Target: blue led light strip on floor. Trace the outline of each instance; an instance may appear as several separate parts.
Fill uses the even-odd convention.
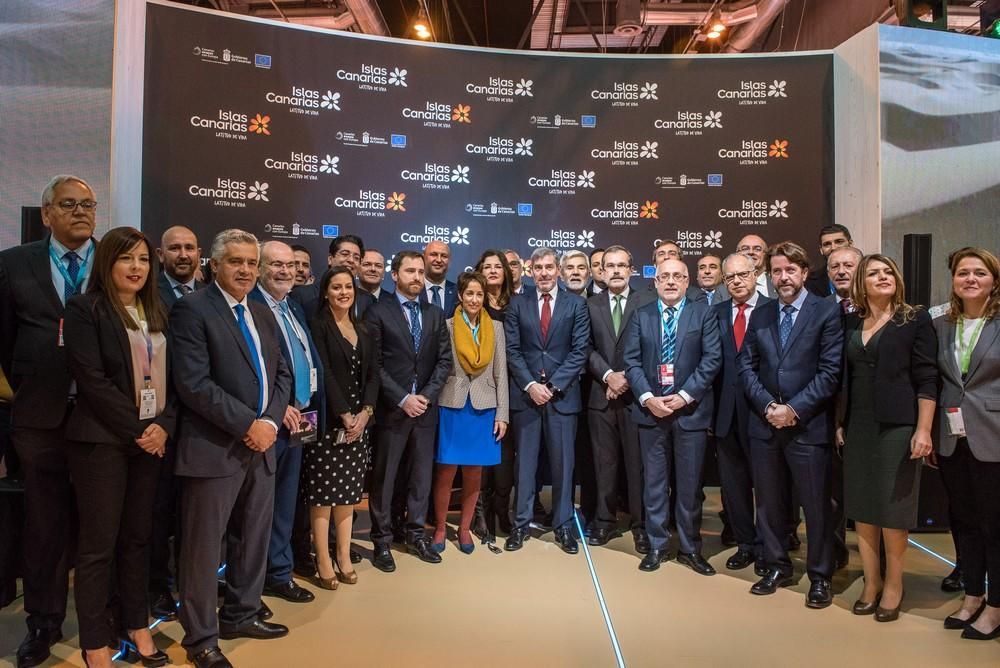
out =
[[[908,542],[923,551],[947,564],[953,568],[956,567],[956,563],[952,561],[912,539],[913,538],[908,538]]]
[[[574,519],[588,565],[590,574],[616,657],[617,664],[619,668],[625,668],[625,665],[618,640],[606,605],[601,587],[596,573],[583,529],[579,517],[579,513],[574,508]]]

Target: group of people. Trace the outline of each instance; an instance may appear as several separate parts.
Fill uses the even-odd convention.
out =
[[[941,466],[966,598],[944,624],[975,640],[1000,637],[1000,588],[986,588],[987,580],[1000,581],[1000,506],[990,496],[1000,480],[1000,453],[989,436],[1000,407],[1000,262],[985,248],[962,248],[949,257],[953,294],[941,317],[904,301],[903,277],[892,258],[857,250],[844,226],[822,228],[819,268],[796,243],[745,236],[731,255],[697,257],[694,285],[678,243],[658,240],[653,250],[654,280],[637,281],[633,253],[619,245],[586,253],[537,248],[524,261],[514,250],[486,250],[471,269],[448,281],[450,251],[443,241],[392,255],[387,289],[385,256],[352,234],[332,240],[326,270],[316,279],[308,251],[232,228],[215,235],[204,267],[197,235],[185,226],[168,228],[157,246],[138,229],[120,226],[95,239],[96,198],[85,180],[63,174],[52,179],[41,196],[47,239],[0,252],[0,365],[13,391],[11,428],[25,494],[24,602],[29,633],[18,650],[18,666],[39,666],[61,635],[72,566],[81,645],[88,666],[109,666],[122,638],[146,667],[167,664],[147,628],[149,616],[181,620],[188,659],[197,667],[229,667],[217,639],[283,637],[262,595],[305,604],[316,596],[293,579],[298,573],[325,590],[358,583],[352,537],[355,507],[368,494],[375,568],[396,571],[391,545],[401,542],[423,562],[440,563],[449,543],[447,516],[461,468],[456,548],[466,555],[501,532],[510,553],[547,527],[564,553],[607,544],[628,526],[644,573],[673,558],[699,575],[716,574],[702,553],[703,472],[709,456],[718,460],[731,571],[753,566],[759,578],[750,593],[764,596],[792,583],[799,517],[805,515],[810,609],[832,604],[831,577],[846,564],[845,519],[855,522],[865,586],[852,611],[888,623],[899,616],[908,530],[915,526],[923,461]],[[540,506],[538,491],[551,481],[551,511]]]

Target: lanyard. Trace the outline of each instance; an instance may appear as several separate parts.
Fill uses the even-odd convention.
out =
[[[147,354],[143,360],[142,370],[144,381],[144,389],[150,389],[151,385],[151,368],[154,354],[153,351],[153,345],[147,322],[145,316],[144,309],[141,301],[136,299],[136,308],[139,315],[139,320],[140,330],[146,342],[146,350]]]
[[[968,345],[965,344],[964,333],[964,317],[960,316],[957,325],[958,340],[956,344],[959,354],[959,364],[961,373],[964,375],[968,373],[971,360],[971,356],[985,323],[985,318],[980,318],[978,324],[973,328],[970,341]]]
[[[463,307],[462,312],[462,316],[465,323],[470,328],[474,342],[479,346],[479,332],[481,320],[474,326],[471,323],[469,319],[467,314]]]
[[[66,285],[72,287],[74,292],[78,292],[86,277],[85,269],[89,261],[94,249],[94,244],[91,245],[85,258],[81,261],[76,281],[72,280],[67,269],[63,264],[62,259],[57,254],[50,242],[49,249],[49,254],[51,259],[64,280]]]

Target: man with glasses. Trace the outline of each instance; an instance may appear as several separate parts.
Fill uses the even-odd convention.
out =
[[[683,261],[683,252],[677,242],[670,240],[655,240],[652,258],[653,267],[659,266],[664,260],[671,259]],[[656,297],[658,285],[654,278],[647,286],[647,290],[651,297]]]
[[[772,299],[776,297],[777,293],[769,278],[766,265],[766,258],[767,244],[760,236],[751,234],[743,237],[737,245],[736,252],[745,255],[754,261],[756,276],[756,289],[763,295]]]
[[[75,401],[76,390],[68,369],[63,338],[63,316],[66,300],[87,289],[97,243],[94,238],[97,202],[92,188],[80,177],[60,174],[49,181],[42,194],[42,220],[49,233],[46,239],[0,252],[0,364],[13,390],[12,413],[12,442],[21,462],[25,505],[23,586],[28,632],[17,652],[17,666],[26,668],[44,663],[50,654],[50,647],[62,638],[61,626],[65,617],[74,528],[75,505],[66,456],[64,426]]]
[[[717,319],[708,304],[689,301],[685,296],[689,283],[687,266],[680,259],[666,259],[657,264],[656,281],[658,299],[639,308],[627,323],[623,353],[627,382],[637,399],[632,411],[638,428],[643,470],[645,522],[650,548],[638,567],[645,572],[657,570],[661,562],[668,560],[669,526],[672,514],[669,497],[671,479],[675,480],[676,502],[675,522],[680,546],[678,561],[701,575],[713,575],[715,570],[701,554],[702,480],[707,431],[711,425],[714,401],[712,383],[721,365],[721,351]]]
[[[379,251],[375,249],[370,248],[365,251],[362,260],[358,280],[360,288],[371,294],[376,303],[382,295],[382,285],[385,273],[385,262],[383,254]]]
[[[533,286],[532,280],[526,277],[524,273],[524,265],[521,258],[517,252],[511,249],[506,249],[504,253],[511,271],[513,282],[511,288],[512,294],[522,294],[525,289]]]
[[[348,267],[356,279],[364,253],[364,244],[361,238],[355,235],[349,234],[338,236],[332,240],[329,247],[328,265],[331,269],[338,266]],[[313,318],[324,301],[319,293],[321,280],[309,285],[295,286],[289,296],[302,305],[308,318]],[[354,312],[355,317],[360,320],[367,309],[374,301],[370,294],[362,290],[357,290],[355,299]]]

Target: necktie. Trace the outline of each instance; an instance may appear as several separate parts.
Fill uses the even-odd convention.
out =
[[[551,295],[547,293],[542,295],[543,301],[540,318],[542,340],[546,341],[552,314],[551,307]]]
[[[621,328],[621,322],[623,314],[622,304],[621,306],[622,295],[615,295],[613,299],[615,303],[612,313],[612,322],[614,330],[616,336],[619,335]]]
[[[431,286],[432,296],[432,303],[438,307],[443,309],[443,304],[441,296],[441,287],[436,285]]]
[[[78,281],[80,269],[80,256],[73,251],[69,251],[62,257],[68,261],[68,275],[71,280],[64,285],[64,302],[68,301],[70,297],[78,293]]]
[[[842,313],[846,315],[853,312],[853,306],[852,302],[850,298],[843,298],[841,302]]]
[[[294,398],[297,407],[304,407],[308,405],[311,397],[310,368],[302,340],[298,337],[287,301],[283,301],[278,304],[281,315],[281,324],[288,341],[292,357],[295,386]]]
[[[793,321],[792,316],[795,311],[795,307],[789,304],[782,306],[783,315],[779,325],[779,338],[782,349],[786,348],[785,347],[793,327]]]
[[[745,312],[748,304],[744,303],[737,305],[738,312],[733,324],[734,336],[736,344],[736,350],[740,352],[744,340],[747,324]]]
[[[419,305],[416,301],[405,302],[405,305],[409,309],[410,330],[413,341],[415,351],[419,350],[421,337],[421,325],[419,315]]]
[[[242,304],[238,304],[233,307],[236,313],[239,328],[248,347],[254,370],[258,380],[258,401],[256,409],[258,417],[262,414],[264,401],[264,379],[257,348],[245,317],[245,308]]]
[[[661,364],[673,364],[676,342],[676,330],[677,320],[675,316],[676,310],[675,306],[666,306],[663,311],[663,333],[661,347]],[[672,387],[663,387],[662,391],[664,395],[668,394]]]
[[[708,305],[712,305],[715,292],[715,290],[705,290],[706,300]]]
[[[192,291],[191,287],[185,284],[179,284],[174,288],[179,294],[180,297],[182,297],[187,294],[188,294]]]

